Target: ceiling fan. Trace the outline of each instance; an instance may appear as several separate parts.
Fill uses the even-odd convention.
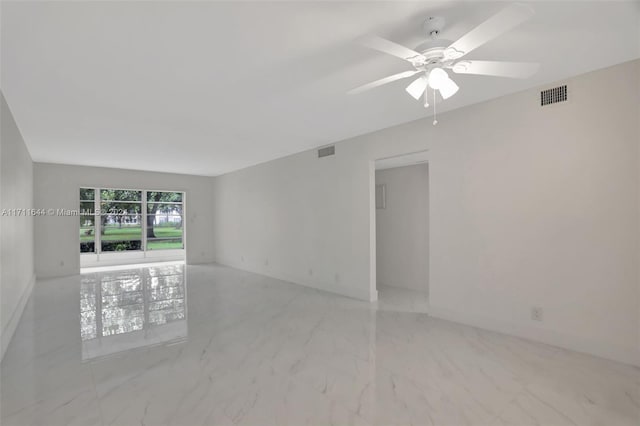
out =
[[[444,100],[454,95],[459,89],[458,85],[450,78],[446,70],[450,70],[456,74],[469,74],[516,78],[528,78],[538,70],[539,63],[474,60],[461,60],[461,58],[477,48],[529,19],[535,13],[529,6],[521,4],[513,4],[503,9],[454,42],[437,38],[446,21],[441,17],[429,17],[424,24],[424,28],[431,39],[417,46],[414,50],[377,36],[369,35],[358,40],[362,45],[408,61],[414,69],[395,74],[369,83],[351,90],[348,94],[356,94],[395,81],[419,75],[405,90],[418,101],[424,95],[424,106],[429,107],[427,89],[432,88],[434,102],[436,90]]]

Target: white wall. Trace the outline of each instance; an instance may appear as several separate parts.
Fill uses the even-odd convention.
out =
[[[638,171],[640,84],[640,60],[630,63],[568,80],[571,100],[569,104],[540,108],[525,94],[502,98],[467,115],[463,126],[478,133],[459,131],[457,137],[443,138],[431,152],[432,202],[431,313],[533,338],[629,362],[640,363],[637,323],[639,284],[637,260],[639,246]],[[531,306],[544,308],[544,323],[530,321]]]
[[[353,157],[360,154],[349,144],[342,144],[335,155],[318,159],[315,151],[310,151],[214,178],[213,218],[214,252],[218,262],[305,285],[368,300],[370,296],[369,287],[363,284],[369,282],[369,197],[368,188],[370,165],[368,161],[353,162]]]
[[[567,104],[539,107],[539,87],[441,115],[438,126],[424,119],[341,142],[336,147],[336,156],[318,159],[313,150],[214,178],[214,239],[216,260],[222,263],[367,300],[375,299],[375,262],[369,260],[375,244],[375,227],[371,215],[374,176],[373,159],[430,149],[430,302],[432,314],[617,359],[640,364],[640,334],[638,316],[640,298],[639,259],[640,234],[639,145],[640,61],[635,61],[568,79],[571,100]],[[544,308],[544,322],[529,319],[532,305]]]
[[[36,208],[49,209],[78,209],[79,188],[83,186],[94,187],[169,190],[186,191],[185,222],[187,262],[191,264],[211,262],[213,258],[212,248],[211,203],[211,178],[205,177],[104,168],[34,163],[34,192]],[[78,217],[72,216],[40,216],[35,219],[36,250],[36,271],[38,278],[78,274],[80,269],[79,254]]]
[[[34,221],[33,216],[1,215],[0,220],[0,334],[1,346],[0,359],[1,359],[14,333],[29,296],[35,280],[34,267]],[[30,155],[3,95],[0,92],[1,121],[0,126],[0,209],[33,209],[33,164]]]
[[[385,209],[376,209],[376,272],[378,289],[381,285],[405,288],[424,292],[428,292],[428,209],[429,205],[428,184],[428,164],[421,164],[375,171],[376,185],[385,185],[386,201]]]

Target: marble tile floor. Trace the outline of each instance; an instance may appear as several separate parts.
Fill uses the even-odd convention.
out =
[[[409,313],[419,313],[428,314],[429,305],[428,294],[424,292],[396,287],[390,286],[377,286],[378,293],[377,310],[402,312]]]
[[[97,273],[38,282],[0,368],[0,425],[16,425],[440,425],[640,425],[640,369],[570,351],[428,317],[424,314],[381,309],[371,304],[224,267],[172,265]]]

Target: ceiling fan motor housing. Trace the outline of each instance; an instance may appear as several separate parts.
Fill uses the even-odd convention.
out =
[[[419,52],[427,59],[426,64],[435,64],[441,62],[444,58],[444,52],[447,47],[451,44],[451,41],[443,39],[431,39],[417,46],[415,50]]]
[[[438,36],[446,24],[445,18],[432,16],[426,19],[423,24],[423,28],[428,38],[427,42],[422,43],[414,49],[419,52],[427,59],[423,66],[431,66],[439,64],[444,58],[444,51],[452,42],[448,40],[439,39]]]

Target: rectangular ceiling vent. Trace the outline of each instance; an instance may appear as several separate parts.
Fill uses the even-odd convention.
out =
[[[318,149],[318,158],[320,158],[334,155],[335,153],[335,146],[333,145],[331,146],[330,146]]]
[[[567,101],[567,85],[560,86],[541,91],[540,94],[540,98],[541,106],[544,106]]]

